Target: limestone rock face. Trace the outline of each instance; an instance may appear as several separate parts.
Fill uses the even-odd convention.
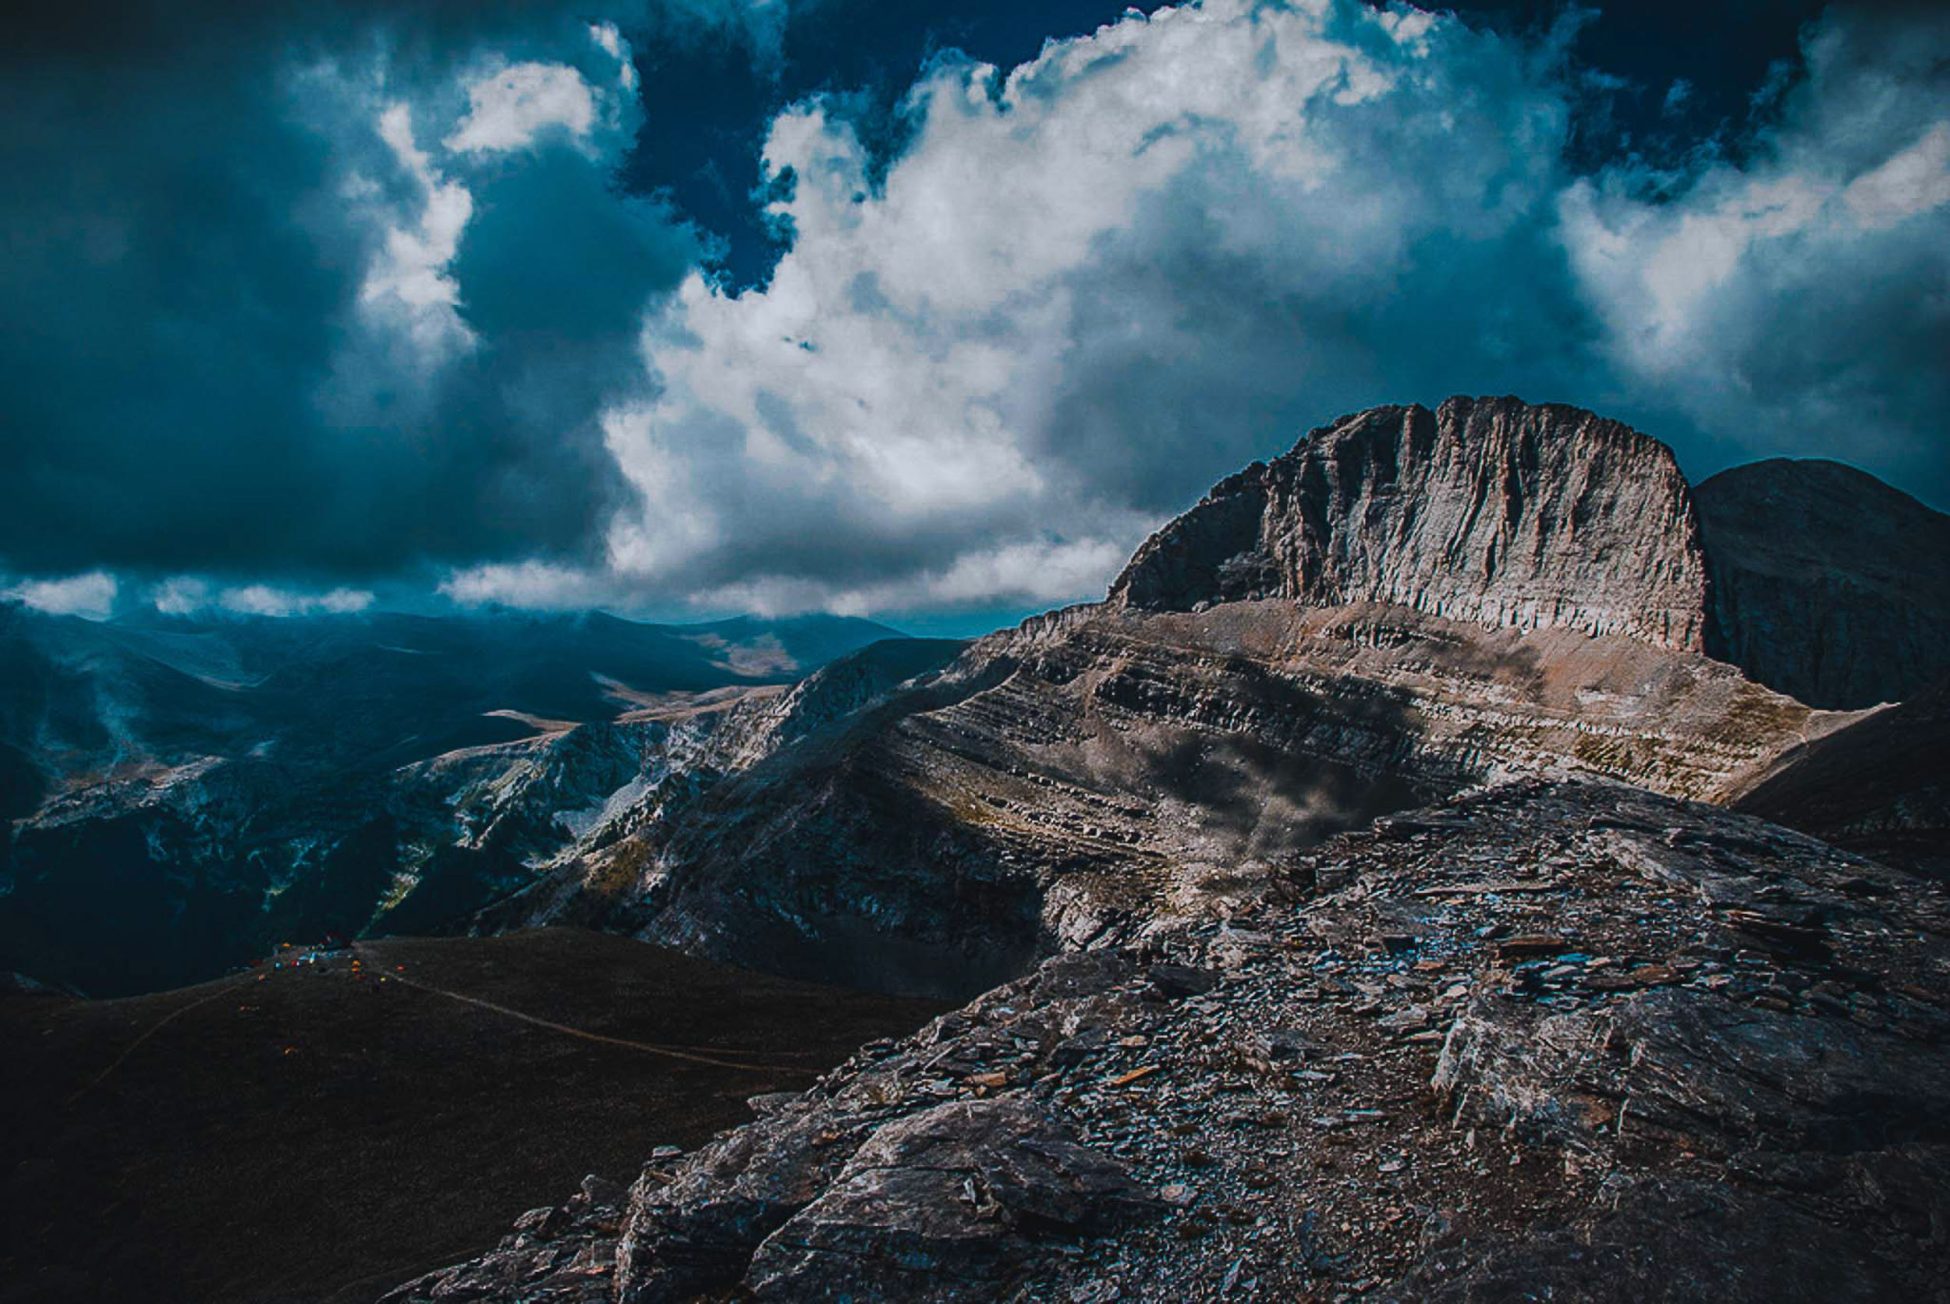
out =
[[[1696,487],[1695,499],[1711,579],[1714,618],[1708,651],[1741,667],[1760,682],[1814,706],[1849,709],[1902,700],[1950,672],[1950,518],[1853,468],[1829,461],[1775,459],[1724,471]]]
[[[1559,405],[1530,406],[1514,398],[1457,398],[1432,411],[1420,406],[1371,408],[1313,432],[1288,454],[1224,480],[1196,507],[1158,532],[1141,548],[1112,588],[1112,600],[1142,609],[1171,610],[1257,598],[1286,598],[1314,607],[1373,600],[1459,621],[1528,629],[1564,627],[1599,635],[1622,634],[1677,651],[1703,648],[1706,574],[1686,483],[1667,447],[1616,422]]]

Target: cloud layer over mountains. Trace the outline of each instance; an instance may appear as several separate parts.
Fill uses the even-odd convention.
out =
[[[1706,144],[1677,169],[1623,157],[1581,174],[1567,160],[1587,77],[1565,58],[1572,27],[1522,39],[1399,7],[1214,0],[1123,20],[1008,70],[943,55],[913,85],[900,154],[874,158],[841,96],[799,102],[773,121],[765,147],[770,214],[792,237],[768,284],[733,294],[704,272],[714,237],[615,179],[643,114],[633,42],[731,41],[775,59],[780,6],[538,7],[378,7],[136,8],[111,31],[57,15],[6,55],[9,252],[2,279],[0,563],[15,596],[93,610],[120,590],[190,604],[261,590],[256,609],[321,610],[388,584],[436,586],[460,602],[865,611],[1043,604],[1096,593],[1136,541],[1216,478],[1342,410],[1461,392],[1507,392],[1598,407],[1672,442],[1694,474],[1768,453],[1844,457],[1940,505],[1950,496],[1950,61],[1950,18],[1927,10],[1837,9],[1804,33],[1805,73],[1768,90],[1738,151]]]

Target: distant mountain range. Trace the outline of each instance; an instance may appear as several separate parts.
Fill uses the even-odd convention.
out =
[[[897,633],[867,620],[818,616],[776,622],[745,618],[693,626],[656,626],[601,615],[432,617],[394,614],[202,619],[155,616],[99,622],[53,616],[0,604],[0,813],[13,822],[0,852],[0,965],[103,994],[154,989],[212,975],[293,937],[359,933],[383,920],[399,931],[437,929],[522,881],[526,865],[573,837],[559,812],[595,809],[653,765],[665,725],[644,715],[704,695],[772,691],[837,656]]]

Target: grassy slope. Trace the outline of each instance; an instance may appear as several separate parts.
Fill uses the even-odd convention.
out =
[[[748,1116],[747,1095],[802,1086],[867,1039],[918,1027],[937,1007],[793,983],[715,966],[625,939],[554,929],[493,939],[397,940],[367,944],[360,978],[346,958],[138,998],[92,1002],[43,997],[0,996],[0,1100],[9,1133],[0,1239],[0,1300],[301,1301],[369,1299],[385,1286],[493,1243],[528,1203],[568,1195],[586,1172],[628,1182],[656,1144],[692,1145]],[[765,1071],[720,1068],[574,1037],[381,977],[391,973],[608,1037],[699,1049],[709,1056],[781,1066]]]

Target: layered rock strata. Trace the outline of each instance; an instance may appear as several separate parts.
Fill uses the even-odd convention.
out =
[[[620,929],[723,959],[887,990],[966,998],[1054,948],[1105,944],[1162,911],[1194,910],[1205,880],[1268,873],[1335,832],[1440,795],[1525,773],[1599,774],[1698,799],[1722,796],[1825,721],[1715,662],[1615,636],[1483,628],[1377,604],[1307,610],[1283,601],[1230,603],[1201,613],[1146,613],[1112,606],[1078,609],[981,642],[939,673],[908,684],[741,771],[665,790],[658,810],[621,839],[579,850],[544,883],[503,907],[495,926],[563,920]]]

